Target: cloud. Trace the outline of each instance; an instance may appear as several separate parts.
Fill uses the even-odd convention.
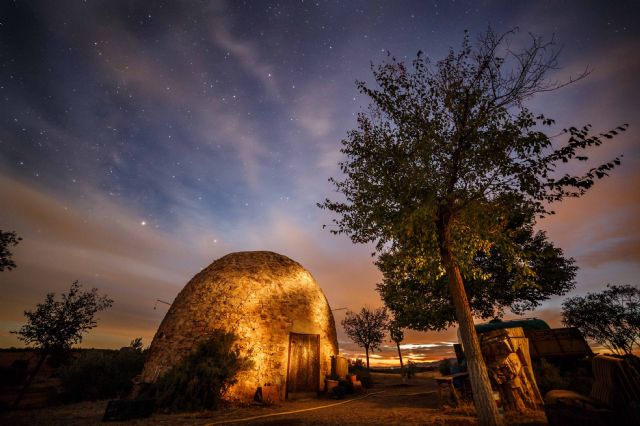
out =
[[[193,275],[213,260],[233,251],[254,250],[272,250],[289,256],[311,271],[334,307],[360,308],[363,303],[378,307],[381,303],[373,285],[381,278],[370,257],[361,255],[369,248],[361,246],[344,246],[344,242],[289,212],[286,204],[266,210],[259,220],[252,217],[238,218],[235,229],[218,229],[214,218],[188,200],[182,201],[181,221],[170,228],[156,228],[152,222],[142,225],[143,214],[133,206],[123,206],[119,201],[88,187],[81,191],[84,197],[78,198],[49,190],[5,176],[0,176],[0,193],[4,194],[7,208],[2,211],[2,228],[15,229],[24,239],[15,251],[16,270],[0,275],[0,286],[11,289],[0,302],[3,315],[0,327],[0,345],[16,345],[15,337],[8,334],[9,330],[22,320],[22,310],[35,305],[50,291],[58,293],[66,291],[71,282],[77,279],[87,287],[96,287],[116,300],[114,307],[101,315],[100,326],[91,333],[85,344],[105,347],[122,346],[138,335],[150,340],[166,309],[162,304],[154,311],[152,307],[156,298],[171,301]],[[338,325],[343,311],[336,311]],[[340,340],[345,340],[339,327]]]
[[[625,238],[617,241],[612,241],[600,246],[597,250],[591,251],[580,257],[584,264],[594,268],[599,267],[608,263],[617,262],[640,263],[640,235],[634,235],[629,238]]]
[[[570,256],[576,257],[580,267],[594,268],[610,262],[624,262],[631,263],[638,262],[640,247],[640,195],[634,190],[640,183],[640,173],[635,170],[629,170],[630,176],[624,176],[615,169],[611,177],[600,182],[583,197],[576,199],[567,199],[554,208],[557,214],[540,221],[539,227],[547,231],[550,238]]]
[[[3,323],[21,321],[21,311],[42,300],[45,293],[51,291],[58,293],[66,291],[72,281],[78,280],[86,287],[96,287],[116,300],[113,309],[101,315],[103,328],[99,328],[94,335],[110,340],[108,330],[120,330],[121,335],[144,331],[144,337],[149,339],[158,320],[150,311],[155,297],[172,299],[181,286],[199,265],[204,266],[203,256],[184,242],[165,232],[141,225],[140,214],[117,205],[97,193],[84,203],[43,192],[37,188],[0,175],[0,190],[6,203],[1,216],[3,228],[15,230],[24,240],[15,248],[14,257],[19,268],[0,276],[0,284],[6,293],[0,302]],[[15,339],[4,330],[0,336],[1,345],[15,344]],[[127,335],[128,340],[137,335]]]
[[[76,123],[97,123],[101,127],[108,125],[131,132],[131,114],[141,112],[149,126],[143,130],[154,133],[151,137],[144,135],[144,142],[154,153],[154,158],[172,158],[190,165],[193,174],[210,169],[212,163],[201,160],[219,158],[218,144],[235,153],[239,173],[234,177],[255,189],[262,187],[262,161],[269,152],[259,130],[247,114],[254,100],[233,94],[233,86],[242,87],[244,82],[235,73],[234,67],[257,70],[253,76],[271,68],[259,62],[251,62],[248,58],[257,57],[255,47],[232,38],[226,16],[215,13],[212,24],[204,27],[213,31],[210,48],[205,44],[185,61],[185,52],[195,52],[194,43],[202,44],[201,37],[168,31],[157,35],[162,47],[150,47],[146,39],[126,25],[125,11],[110,11],[106,18],[100,7],[92,8],[70,8],[63,11],[72,16],[61,16],[62,10],[43,11],[50,25],[82,57],[92,85],[99,85],[100,90],[83,97],[83,104],[73,115]],[[211,69],[212,57],[223,56],[216,48],[222,52],[231,49],[238,54],[238,60],[232,59],[232,77],[224,84],[217,80]],[[167,177],[170,171],[165,162],[155,163],[155,175]],[[275,84],[266,71],[263,81],[266,92],[275,92]],[[178,13],[174,18],[187,23],[194,16]],[[71,19],[75,22],[72,32],[64,23]],[[212,1],[210,10],[221,10],[218,3]],[[105,103],[110,104],[109,113],[105,116]],[[174,133],[174,140],[167,140],[168,133]],[[199,152],[194,162],[192,152]],[[83,139],[77,133],[73,139]]]
[[[253,43],[239,38],[233,35],[232,28],[232,23],[227,12],[228,12],[224,2],[210,2],[208,10],[208,18],[210,22],[208,26],[211,30],[212,36],[212,40],[222,51],[228,51],[231,55],[229,60],[237,60],[241,66],[243,71],[257,79],[272,97],[276,99],[280,97],[280,91],[277,82],[275,68],[267,62],[262,59],[260,49]]]

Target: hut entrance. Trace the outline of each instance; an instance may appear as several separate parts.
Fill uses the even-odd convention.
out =
[[[319,369],[320,365],[319,346],[319,335],[313,334],[304,334],[290,333],[289,357],[289,361],[287,377],[287,398],[290,394],[301,393],[318,392],[319,388]]]

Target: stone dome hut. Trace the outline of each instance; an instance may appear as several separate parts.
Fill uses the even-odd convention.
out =
[[[207,336],[209,330],[220,329],[234,332],[239,336],[238,344],[243,354],[249,354],[255,363],[252,369],[238,374],[238,381],[228,392],[228,396],[244,400],[252,398],[257,388],[266,385],[277,385],[282,399],[299,392],[318,392],[324,385],[324,377],[331,371],[331,356],[339,355],[334,319],[327,300],[311,274],[298,263],[282,255],[266,251],[231,253],[215,261],[192,278],[177,296],[159,327],[151,344],[142,374],[142,382],[153,382],[164,372],[177,363],[195,348],[198,342]]]

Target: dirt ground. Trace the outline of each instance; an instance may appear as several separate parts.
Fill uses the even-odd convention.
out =
[[[244,425],[445,425],[476,425],[472,405],[466,404],[458,408],[452,408],[447,400],[439,401],[437,389],[432,373],[421,373],[403,385],[398,375],[375,373],[373,377],[375,385],[365,393],[338,400],[324,397],[293,401],[267,406],[252,405],[229,407],[222,410],[184,414],[156,414],[150,418],[125,422],[130,425],[213,425],[233,424]],[[107,401],[96,401],[43,409],[21,410],[0,415],[0,425],[92,425],[103,424],[101,420]],[[547,425],[543,412],[533,412],[528,415],[507,416],[505,420],[509,425]]]

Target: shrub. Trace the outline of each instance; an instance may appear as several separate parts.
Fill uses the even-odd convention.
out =
[[[450,359],[444,359],[439,363],[438,368],[439,371],[442,376],[450,375],[451,373],[451,363]]]
[[[370,388],[373,386],[373,382],[370,371],[366,367],[362,366],[353,366],[349,368],[349,372],[356,375],[357,380],[359,380],[364,388]]]
[[[93,350],[82,351],[68,366],[62,367],[59,374],[62,383],[63,399],[72,402],[120,397],[127,395],[132,389],[132,379],[141,372],[144,362],[144,355],[140,345],[135,343],[137,339],[132,342],[132,346],[123,348],[117,351]]]
[[[416,375],[417,371],[417,367],[415,363],[409,360],[407,363],[405,370],[405,374],[407,379],[410,379]]]
[[[26,359],[19,359],[14,361],[9,367],[0,367],[0,389],[7,387],[17,386],[23,383],[27,376],[28,371],[28,367],[29,361]]]
[[[550,390],[559,389],[564,389],[573,391],[585,395],[590,393],[593,381],[593,377],[590,366],[590,360],[567,360],[563,362],[561,360],[550,362],[545,359],[533,362],[533,368],[538,387],[540,391],[543,395]]]
[[[208,339],[200,343],[195,351],[189,355],[179,364],[172,368],[159,378],[155,384],[148,390],[148,395],[156,399],[156,406],[167,411],[175,412],[180,411],[193,411],[217,408],[225,391],[236,382],[236,376],[239,372],[251,367],[253,363],[247,358],[240,355],[240,351],[235,344],[237,337],[234,333],[216,330]]]
[[[349,359],[349,371],[351,371],[355,368],[366,368],[366,364],[365,363],[362,359],[358,358],[354,360],[353,359]]]

